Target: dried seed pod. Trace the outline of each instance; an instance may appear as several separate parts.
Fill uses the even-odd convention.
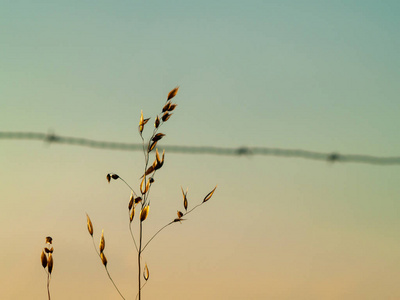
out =
[[[53,269],[53,262],[52,253],[50,253],[48,258],[47,265],[48,270],[49,274],[51,274]]]
[[[104,231],[103,229],[102,232],[99,246],[100,252],[101,253],[104,251],[105,247]]]
[[[167,112],[165,112],[162,116],[162,121],[165,122],[169,119],[172,114],[170,114]]]
[[[179,89],[179,87],[177,87],[175,88],[169,92],[167,99],[168,100],[169,100],[176,96],[177,93]]]
[[[111,177],[115,180],[116,180],[120,177],[116,174],[112,174]]]
[[[47,264],[47,257],[43,250],[42,249],[41,256],[41,261],[43,268],[46,268]],[[46,247],[45,249],[47,249]]]
[[[160,120],[158,116],[157,116],[155,120],[154,126],[156,127],[154,128],[158,128],[160,124]]]
[[[160,169],[163,165],[164,161],[165,150],[163,150],[163,152],[162,159],[160,159],[157,149],[156,150],[156,166],[153,168],[156,170]]]
[[[93,235],[93,226],[91,221],[88,215],[89,214],[85,214],[87,215],[87,222],[88,232],[89,232],[92,237]]]
[[[165,150],[164,148],[161,161],[161,165],[163,165],[164,162]]]
[[[156,149],[156,162],[155,160],[156,165],[161,163],[160,157],[159,154],[157,147]],[[154,166],[154,163],[153,164]]]
[[[142,136],[142,132],[144,128],[144,125],[148,122],[150,118],[148,118],[144,119],[143,116],[143,111],[141,111],[141,115],[139,125],[139,131]]]
[[[134,200],[134,198],[133,191],[131,191],[130,200],[128,206],[129,211],[133,206]]]
[[[142,198],[140,197],[136,197],[138,198],[135,198],[134,202],[135,200],[135,204],[137,204],[142,201]]]
[[[178,218],[181,219],[181,218],[183,215],[184,214],[180,211],[177,211]]]
[[[134,202],[133,198],[131,198],[128,205],[128,208],[130,211],[133,206],[133,202]]]
[[[140,221],[142,222],[147,218],[149,210],[149,205],[145,206],[141,211],[140,216]]]
[[[148,149],[148,153],[149,153],[153,150],[157,143],[157,141],[151,141],[153,142],[149,145]]]
[[[206,195],[203,201],[203,203],[209,200],[212,196],[217,187],[217,185],[211,192]]]
[[[143,273],[144,279],[147,281],[149,278],[149,270],[147,266],[147,264],[145,264],[145,267]]]
[[[182,186],[181,188],[183,196],[184,206],[184,207],[187,212],[188,205],[187,194],[188,190],[187,188],[186,192],[184,192]]]
[[[149,180],[150,185],[151,184],[155,182],[153,181],[155,181],[153,177],[152,176]]]
[[[46,244],[52,244],[52,239],[49,235],[47,238],[46,236],[45,242],[46,240]]]
[[[164,106],[162,110],[163,113],[169,110],[171,103],[172,102],[168,101],[167,102]]]
[[[111,177],[110,173],[108,173],[106,177],[108,182],[110,183]]]
[[[170,110],[170,112],[174,110],[176,108],[177,104],[171,104],[168,109],[169,112]]]
[[[142,195],[146,194],[146,193],[148,190],[149,186],[149,182],[147,180],[147,183],[145,187],[144,188],[144,184],[146,177],[144,176],[141,182],[140,186],[140,190],[142,194]]]
[[[101,252],[100,255],[100,257],[104,266],[106,267],[107,265],[107,260],[103,252]]]
[[[142,133],[142,132],[144,128],[143,121],[144,121],[143,116],[143,112],[141,109],[141,115],[139,123],[139,131],[141,135]]]
[[[177,218],[172,221],[174,222],[180,222],[185,220],[187,219],[183,219]]]
[[[152,139],[152,141],[156,142],[157,141],[161,139],[161,138],[165,136],[165,134],[161,133],[157,133]]]
[[[133,206],[130,214],[130,223],[131,223],[134,217],[135,213],[135,209]]]
[[[152,164],[146,171],[144,175],[142,177],[146,176],[152,173],[153,171],[154,173],[154,167]]]

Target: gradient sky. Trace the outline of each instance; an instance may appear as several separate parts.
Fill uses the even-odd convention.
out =
[[[0,131],[37,131],[109,141],[140,142],[137,127],[141,110],[152,119],[159,112],[169,91],[180,85],[175,113],[162,130],[167,135],[159,145],[261,146],[383,156],[400,156],[400,84],[400,5],[397,1],[41,1],[1,1],[0,8]],[[261,157],[226,157],[166,153],[166,163],[156,177],[152,193],[152,205],[145,229],[147,237],[173,218],[182,206],[181,186],[189,188],[189,206],[199,202],[218,183],[218,188],[210,202],[193,212],[183,224],[168,228],[150,245],[144,256],[150,270],[150,280],[143,292],[144,299],[400,299],[400,253],[400,170],[398,166],[378,166],[359,164],[335,164],[291,158]],[[132,300],[137,291],[135,251],[129,238],[127,211],[130,191],[119,182],[106,183],[105,174],[115,171],[137,188],[143,167],[143,153],[91,149],[26,141],[0,140],[0,230],[3,243],[0,252],[0,299],[46,299],[46,276],[40,264],[40,253],[47,235],[54,238],[54,269],[51,288],[53,299],[119,299],[94,251],[86,226],[85,211],[92,217],[96,239],[104,228],[109,271],[124,294]]]

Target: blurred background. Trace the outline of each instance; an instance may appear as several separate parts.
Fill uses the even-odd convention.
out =
[[[398,156],[400,152],[399,128],[400,6],[398,1],[130,1],[22,1],[3,1],[0,5],[0,130],[40,132],[115,142],[140,143],[137,128],[141,111],[151,120],[144,134],[148,136],[155,116],[161,109],[170,90],[180,85],[179,93],[173,100],[179,105],[161,131],[167,135],[158,143],[160,149],[165,145],[232,147],[268,147],[382,156]],[[151,196],[152,206],[144,227],[145,240],[176,216],[176,211],[183,209],[181,187],[188,188],[189,207],[194,207],[218,183],[218,187],[211,200],[190,214],[187,221],[168,227],[147,247],[144,257],[150,271],[150,280],[142,292],[145,299],[400,299],[400,251],[399,229],[400,167],[354,163],[339,163],[267,156],[222,156],[167,153],[164,166],[156,175]],[[94,250],[86,225],[86,211],[92,219],[96,244],[104,228],[109,272],[127,299],[134,299],[137,291],[136,255],[128,228],[129,189],[117,180],[107,184],[106,174],[114,171],[138,189],[144,161],[142,152],[103,150],[33,141],[0,139],[0,231],[3,244],[0,251],[0,299],[47,299],[46,276],[40,263],[40,254],[47,236],[53,237],[54,267],[50,288],[53,299],[120,299]]]

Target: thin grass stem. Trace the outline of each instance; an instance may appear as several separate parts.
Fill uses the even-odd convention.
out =
[[[129,226],[130,233],[135,246],[137,252],[139,252],[135,239],[132,231],[131,224],[133,223],[130,223]]]
[[[122,295],[112,278],[106,266],[105,265],[105,269],[108,276],[110,280],[121,297],[121,298],[125,300],[124,296]],[[94,237],[92,235],[92,240],[95,251],[101,260],[101,256],[99,252],[100,251],[98,251],[94,241]]]
[[[49,287],[50,281],[50,273],[47,272],[47,285],[48,299],[50,300],[51,299]]]
[[[168,226],[174,223],[174,221],[171,221],[171,222],[165,225],[155,233],[145,245],[142,250],[142,252],[144,251],[147,246],[155,237],[155,236]]]

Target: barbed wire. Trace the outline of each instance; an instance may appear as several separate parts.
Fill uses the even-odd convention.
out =
[[[257,155],[287,157],[300,158],[315,160],[332,162],[355,163],[361,163],[379,165],[400,165],[400,156],[392,157],[381,157],[358,154],[347,155],[341,154],[335,152],[329,153],[318,152],[298,149],[288,149],[264,147],[241,147],[235,148],[204,146],[190,146],[164,145],[162,148],[171,153],[204,154],[230,156],[250,156]],[[61,136],[53,133],[21,132],[0,132],[0,139],[38,140],[50,143],[67,144],[102,149],[133,151],[143,151],[142,144],[136,143],[127,143],[100,141],[83,138]]]

